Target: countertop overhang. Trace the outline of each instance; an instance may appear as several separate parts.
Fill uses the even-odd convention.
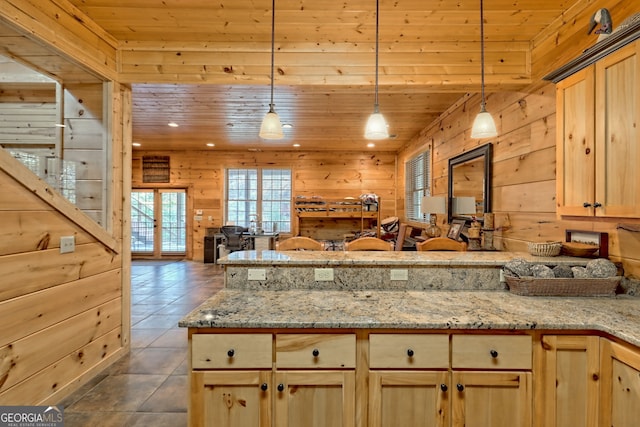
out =
[[[475,267],[501,267],[509,261],[515,258],[521,258],[534,263],[557,265],[561,264],[574,265],[585,265],[590,259],[563,256],[549,257],[539,257],[523,252],[489,251],[469,251],[465,252],[443,251],[430,251],[426,252],[408,251],[276,251],[272,250],[258,251],[253,250],[233,252],[217,261],[223,266],[269,265],[279,265],[286,266],[301,265],[330,266],[385,265],[389,266],[438,267],[470,266]]]
[[[179,322],[179,327],[198,328],[246,328],[250,329],[273,328],[340,329],[469,330],[589,330],[605,333],[640,347],[640,298],[626,296],[606,297],[528,297],[515,295],[505,291],[358,291],[299,290],[254,291],[223,289]]]

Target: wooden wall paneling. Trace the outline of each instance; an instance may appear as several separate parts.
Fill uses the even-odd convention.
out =
[[[0,303],[0,346],[6,345],[23,337],[44,329],[73,316],[114,299],[120,298],[122,293],[121,278],[121,271],[116,269],[60,285],[37,292],[26,294],[21,297],[7,300]]]
[[[17,0],[8,0],[0,3],[0,18],[22,34],[29,34],[47,46],[54,46],[65,63],[71,57],[76,64],[83,64],[90,69],[111,80],[116,80],[116,50],[118,46],[117,40],[110,35],[68,2],[56,2],[50,1],[33,3]],[[54,59],[54,64],[61,61]],[[44,62],[41,68],[46,69]]]
[[[4,226],[0,231],[0,256],[4,255],[15,254],[39,250],[60,248],[60,237],[74,235],[77,246],[97,241],[87,233],[78,232],[77,228],[71,227],[64,217],[55,211],[18,211],[0,210],[0,221]]]
[[[494,212],[555,212],[555,180],[543,181],[498,187],[493,187],[493,196],[492,203]]]
[[[600,8],[606,8],[610,11],[615,28],[617,24],[638,11],[635,4],[626,0],[602,0],[595,4],[591,4],[585,8],[586,1],[577,2],[563,13],[555,22],[533,39],[531,54],[532,80],[537,81],[550,72],[577,57],[585,50],[597,42],[597,34],[590,37],[584,37],[591,16]]]
[[[7,102],[4,96],[0,96],[0,144],[6,147],[17,148],[23,146],[39,146],[52,147],[56,145],[56,131],[51,124],[56,122],[55,96],[52,102],[33,103],[29,102]]]
[[[198,260],[204,259],[203,238],[208,227],[220,227],[224,220],[224,169],[228,167],[286,167],[292,169],[293,187],[293,196],[302,195],[311,196],[315,195],[328,198],[345,197],[357,197],[363,193],[374,192],[381,197],[381,217],[395,216],[396,182],[396,157],[394,153],[380,152],[342,152],[338,153],[316,152],[252,152],[204,151],[196,152],[188,151],[154,152],[136,151],[133,156],[137,159],[145,155],[170,155],[172,168],[169,186],[188,185],[193,186],[192,192],[193,209],[203,209],[203,221],[194,222],[188,234],[192,237],[193,259]],[[305,220],[305,225],[315,232],[319,230],[321,235],[332,236],[347,234],[360,229],[359,219],[352,225],[347,221],[316,221],[312,223]],[[132,174],[132,185],[136,188],[141,185],[140,175],[137,171]],[[214,218],[211,222],[207,220],[209,214]]]
[[[5,393],[0,394],[0,402],[5,405],[25,405],[25,395],[34,405],[58,405],[68,395],[92,379],[114,361],[121,357],[124,352],[121,342],[122,333],[121,328],[117,327],[67,355],[29,377],[28,381],[23,381],[17,384]]]
[[[0,284],[0,301],[21,296],[26,294],[83,278],[105,271],[119,268],[122,261],[119,256],[114,256],[99,243],[76,245],[76,250],[72,253],[60,254],[58,249],[52,249],[4,256],[0,258],[0,276],[4,277]]]
[[[529,183],[544,180],[544,181],[555,180],[556,165],[555,160],[556,158],[555,147],[551,147],[543,150],[534,151],[514,157],[498,162],[493,163],[493,183],[494,188],[518,184]]]
[[[43,369],[54,364],[68,355],[74,353],[99,337],[116,328],[120,328],[121,318],[121,300],[118,298],[56,324],[46,329],[25,337],[10,344],[0,347],[0,378],[6,379],[0,386],[0,404],[4,404],[4,398],[12,396],[11,389],[14,385],[26,380],[32,375]],[[29,401],[27,396],[21,396],[26,399],[23,404],[35,403]],[[62,342],[66,345],[58,345]]]
[[[111,214],[109,218],[109,226],[117,240],[117,246],[121,255],[122,330],[121,343],[123,349],[129,352],[131,343],[131,224],[132,136],[132,93],[129,87],[111,82],[107,87],[111,91],[111,95],[104,97],[107,111],[112,111],[110,126],[111,159],[106,166],[111,166],[111,172],[108,176],[110,180],[110,198],[109,203]]]
[[[50,189],[48,185],[37,177],[17,160],[13,158],[4,150],[0,150],[0,170],[6,173],[0,175],[1,183],[8,183],[16,188],[17,192],[9,198],[11,206],[20,210],[24,209],[23,204],[25,200],[40,207],[35,210],[41,210],[46,203],[57,210],[75,224],[92,235],[110,249],[115,251],[116,241],[112,235],[91,219],[86,216],[75,206],[71,204],[63,197]],[[15,183],[11,183],[12,180],[18,181],[23,188],[15,187]]]

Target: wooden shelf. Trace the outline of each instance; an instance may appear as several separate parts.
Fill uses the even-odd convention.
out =
[[[357,198],[327,199],[329,198],[296,198],[294,202],[295,209],[298,220],[298,234],[300,234],[300,224],[303,219],[307,218],[324,219],[345,219],[360,220],[360,232],[365,229],[365,220],[376,220],[377,237],[380,237],[380,200],[376,203],[364,203],[361,199]]]

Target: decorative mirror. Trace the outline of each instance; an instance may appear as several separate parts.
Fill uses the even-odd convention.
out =
[[[474,215],[479,219],[483,218],[484,213],[491,211],[492,144],[489,143],[452,158],[449,161],[448,174],[448,222],[450,223],[456,216],[467,217]],[[475,212],[454,212],[454,198],[469,198],[472,197],[475,199]]]

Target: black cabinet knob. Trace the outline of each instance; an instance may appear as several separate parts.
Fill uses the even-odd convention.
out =
[[[284,391],[284,386],[281,382],[279,385],[278,383],[277,390],[280,392]]]
[[[490,349],[490,353],[491,357],[496,358],[498,357],[498,353],[497,351],[492,349],[491,351]]]
[[[234,349],[229,349],[231,350],[228,350],[227,354],[229,358],[235,357],[234,356],[235,352]]]
[[[598,202],[595,202],[593,205],[594,208],[598,208],[602,207],[602,204]]]
[[[458,391],[462,392],[464,390],[464,386],[461,384],[457,384],[456,387]]]
[[[407,352],[407,356],[409,357],[413,357],[414,355],[414,351],[412,349],[408,349]]]
[[[267,383],[262,383],[260,388],[261,388],[262,391],[266,391],[268,388],[268,387]]]
[[[583,205],[584,208],[587,208],[592,206],[592,204],[588,202],[584,202]]]
[[[312,353],[314,357],[318,357],[320,353],[318,349],[313,349]]]
[[[443,392],[445,392],[449,389],[448,388],[446,384],[442,384],[441,383],[440,388]]]

